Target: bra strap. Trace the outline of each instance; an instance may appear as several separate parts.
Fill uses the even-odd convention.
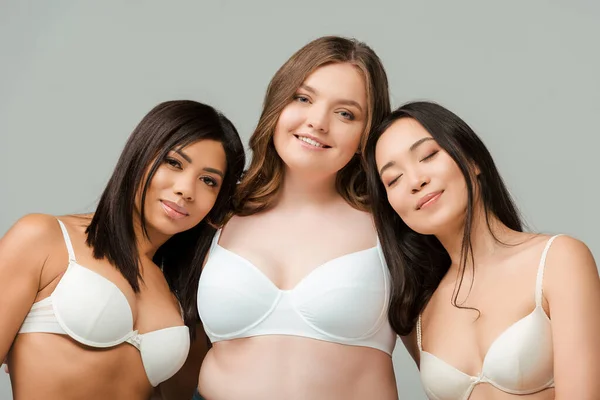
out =
[[[69,257],[69,260],[72,261],[76,262],[76,260],[70,237],[66,228],[62,221],[58,219],[57,219],[63,234]]]
[[[542,306],[543,277],[545,268],[545,264],[548,251],[551,245],[555,238],[562,235],[559,234],[554,236],[549,239],[543,251],[540,261],[537,274],[535,294],[536,306]]]
[[[419,314],[416,328],[417,340],[418,347],[419,351],[422,351],[422,341],[421,322],[421,314]]]

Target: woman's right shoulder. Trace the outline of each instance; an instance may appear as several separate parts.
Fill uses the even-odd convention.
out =
[[[258,223],[261,224],[261,218],[263,213],[258,214],[254,214],[246,216],[234,215],[220,228],[223,230],[232,230],[236,231],[240,229],[244,229],[248,226],[252,226]]]
[[[57,218],[51,215],[43,214],[28,214],[17,220],[14,224],[2,238],[1,241],[6,243],[7,242],[11,244],[15,243],[19,243],[21,247],[27,244],[33,245],[32,251],[39,249],[41,250],[47,246],[55,243],[57,237],[62,237]]]
[[[55,253],[59,246],[64,246],[63,237],[56,217],[42,214],[29,214],[19,219],[0,240],[0,274],[3,272],[12,274],[16,270],[27,276],[40,278],[42,271],[48,260]]]

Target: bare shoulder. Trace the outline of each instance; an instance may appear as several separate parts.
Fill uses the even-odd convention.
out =
[[[52,217],[59,219],[70,231],[85,235],[85,231],[90,224],[92,219],[93,214],[70,214],[56,217]]]
[[[16,241],[30,243],[34,243],[39,246],[49,240],[52,240],[53,236],[60,230],[56,217],[45,214],[28,214],[18,220],[3,237],[2,241],[7,240],[11,242]]]
[[[590,250],[586,244],[579,240],[569,236],[563,235],[554,238],[552,244],[548,250],[544,275],[544,284],[548,298],[555,294],[559,297],[569,293],[576,294],[580,288],[586,287],[592,285],[600,289],[600,283],[599,276],[595,260]]]
[[[247,222],[252,220],[254,216],[253,215],[249,216],[243,216],[233,215],[221,228],[223,231],[231,229],[236,229],[237,226],[243,225]]]
[[[250,233],[254,229],[257,224],[261,224],[260,214],[256,214],[248,216],[239,216],[235,215],[230,218],[225,225],[220,228],[222,233],[221,237],[235,236],[239,234],[244,235]]]
[[[348,223],[348,229],[355,229],[366,237],[370,237],[372,238],[376,236],[376,230],[373,217],[371,213],[369,212],[359,210],[349,207],[349,210],[345,210],[344,214],[342,214],[343,219]]]
[[[0,258],[6,262],[0,263],[4,266],[19,265],[23,268],[28,265],[36,270],[41,269],[45,261],[51,252],[62,239],[62,235],[57,220],[54,216],[42,214],[29,214],[18,220],[0,240]]]
[[[555,236],[547,254],[547,264],[557,265],[558,264],[563,264],[571,273],[575,272],[574,269],[596,269],[594,258],[588,246],[583,242],[575,238],[565,235]]]

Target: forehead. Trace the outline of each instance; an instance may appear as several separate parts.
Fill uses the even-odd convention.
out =
[[[317,91],[319,95],[326,96],[341,100],[354,100],[364,107],[367,101],[366,88],[366,83],[362,73],[359,68],[349,63],[334,63],[320,67],[310,74],[302,84],[309,86]]]
[[[224,168],[226,164],[226,158],[225,151],[221,142],[210,139],[204,139],[202,140],[196,141],[181,148],[179,150],[192,160],[192,163],[198,163],[209,166],[209,165]]]
[[[389,158],[405,154],[410,152],[410,147],[417,141],[426,137],[431,137],[431,135],[420,123],[413,119],[408,117],[404,117],[396,121],[382,134],[377,143],[376,150],[376,159],[378,163],[390,161]]]

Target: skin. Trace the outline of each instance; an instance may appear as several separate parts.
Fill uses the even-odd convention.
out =
[[[482,316],[478,319],[475,311],[460,309],[451,304],[452,295],[458,276],[461,243],[467,199],[466,182],[456,163],[418,122],[408,118],[397,120],[381,137],[376,148],[376,161],[390,204],[411,229],[423,234],[435,235],[451,256],[452,265],[422,313],[422,348],[472,377],[478,375],[489,348],[508,327],[533,311],[536,276],[541,255],[550,236],[512,231],[495,218],[491,219],[491,230],[485,222],[483,205],[476,192],[475,219],[472,235],[475,275],[471,273],[471,264],[467,265],[464,282],[456,303],[478,309]],[[543,309],[550,319],[553,338],[555,388],[525,396],[507,394],[487,383],[477,385],[469,400],[502,400],[527,398],[533,400],[596,399],[600,394],[600,342],[598,338],[600,334],[600,282],[595,262],[588,248],[581,241],[563,235],[554,241],[547,256],[543,282]],[[402,339],[418,365],[419,357],[415,332]],[[421,209],[417,205],[425,195],[442,191],[442,195]],[[474,174],[478,173],[477,166],[472,165]],[[474,283],[469,293],[472,278]]]
[[[328,260],[376,245],[376,234],[370,214],[354,210],[335,190],[336,173],[356,154],[366,123],[367,98],[364,79],[356,67],[349,64],[332,64],[318,69],[308,77],[294,99],[281,113],[273,138],[276,150],[286,165],[284,181],[275,206],[271,210],[246,217],[233,217],[223,229],[219,245],[245,258],[252,263],[274,284],[281,289],[293,289],[301,280]],[[199,391],[208,400],[237,399],[253,400],[286,399],[339,400],[380,399],[398,399],[391,358],[388,354],[373,348],[345,345],[300,337],[280,335],[267,335],[216,342],[204,360],[199,379]],[[308,135],[329,147],[316,149],[298,139],[301,135]]]
[[[56,287],[68,266],[68,255],[62,233],[55,217],[41,214],[33,214],[21,218],[0,241],[0,309],[0,360],[8,354],[14,400],[35,398],[54,399],[148,399],[153,391],[145,373],[138,349],[126,343],[103,350],[83,346],[66,335],[39,333],[16,334],[33,303],[48,297]],[[144,333],[168,327],[184,325],[178,304],[159,268],[151,260],[158,247],[174,234],[191,228],[199,223],[211,209],[218,194],[226,166],[225,154],[221,143],[210,140],[203,140],[189,145],[177,152],[171,152],[156,173],[147,192],[145,216],[147,220],[149,239],[141,235],[138,220],[139,210],[134,217],[141,261],[141,272],[144,280],[137,295],[119,271],[105,260],[94,260],[91,249],[85,243],[85,228],[92,215],[59,217],[67,227],[78,263],[110,280],[127,298],[134,317],[134,329]],[[186,209],[187,216],[175,219],[168,216],[163,207],[164,201],[171,201]],[[219,172],[208,172],[207,167]]]

